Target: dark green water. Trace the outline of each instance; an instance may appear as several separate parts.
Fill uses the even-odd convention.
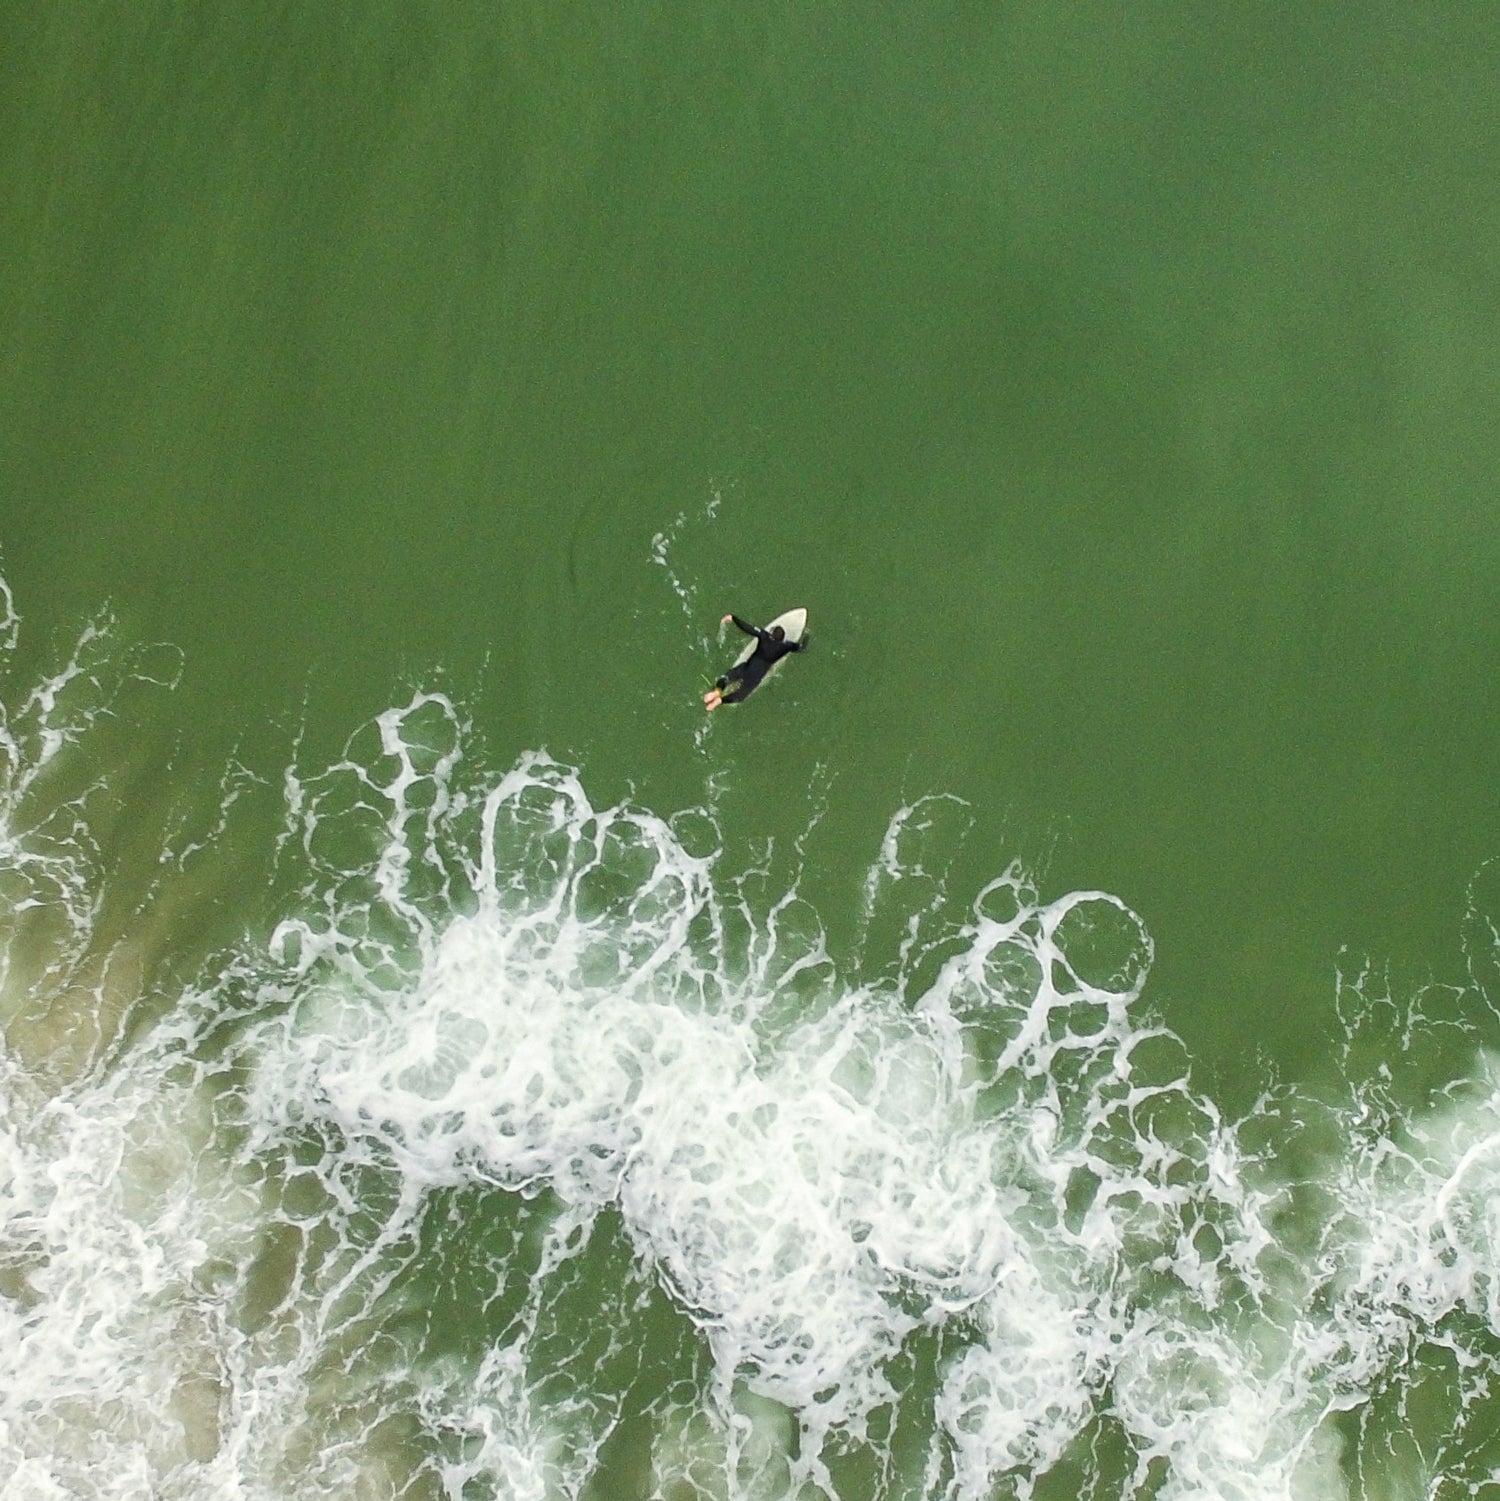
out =
[[[1500,850],[1500,539],[1491,494],[1500,460],[1500,20],[1490,6],[766,5],[18,5],[0,16],[0,563],[25,624],[10,679],[31,682],[107,604],[118,641],[180,648],[180,681],[140,707],[127,805],[216,803],[230,758],[275,781],[299,732],[306,764],[326,764],[358,726],[427,685],[462,703],[493,779],[537,745],[580,769],[597,805],[626,794],[664,816],[715,795],[727,859],[793,849],[836,958],[857,947],[866,878],[892,814],[929,793],[963,799],[971,831],[939,852],[958,905],[1015,859],[1051,894],[1099,888],[1131,905],[1155,941],[1145,999],[1185,1043],[1197,1083],[1232,1113],[1248,1108],[1270,1075],[1327,1087],[1341,1030],[1337,976],[1371,965],[1398,996],[1467,978],[1460,938],[1471,880]],[[814,646],[750,704],[704,721],[697,691],[735,648],[714,634],[724,610],[764,618],[805,603]],[[215,931],[265,932],[280,916],[251,854],[214,888]],[[1470,1068],[1477,1038],[1388,1063],[1408,1100]],[[227,847],[262,850],[277,827],[273,814],[225,833]],[[138,857],[128,815],[105,862]]]

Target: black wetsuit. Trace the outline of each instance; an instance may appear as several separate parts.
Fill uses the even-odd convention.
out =
[[[805,647],[806,641],[792,642],[765,629],[749,624],[736,615],[731,615],[732,623],[742,631],[756,638],[757,644],[752,655],[729,669],[717,682],[725,703],[740,703],[759,685],[771,668],[784,657]]]

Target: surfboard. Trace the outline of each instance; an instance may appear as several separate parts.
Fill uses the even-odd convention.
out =
[[[807,612],[805,608],[797,607],[783,613],[768,623],[765,629],[769,630],[779,624],[783,629],[786,639],[791,642],[801,641],[806,626]],[[752,637],[735,661],[735,665],[740,665],[749,659],[754,653],[758,643],[756,638]],[[767,676],[773,675],[787,658],[783,657],[772,666]]]

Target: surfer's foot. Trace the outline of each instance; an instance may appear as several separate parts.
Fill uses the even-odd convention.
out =
[[[719,689],[711,689],[703,695],[704,707],[710,711],[716,709],[722,702],[722,695]]]

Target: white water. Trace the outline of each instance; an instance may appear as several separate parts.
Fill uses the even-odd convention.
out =
[[[0,724],[6,1047],[0,1054],[0,1489],[7,1497],[580,1496],[598,1470],[610,1496],[1021,1496],[1059,1463],[1098,1476],[1099,1494],[1238,1498],[1482,1495],[1500,1342],[1500,1069],[1484,1055],[1435,1107],[1403,1111],[1378,1079],[1328,1103],[1270,1089],[1246,1121],[1227,1121],[1192,1084],[1182,1046],[1142,1009],[1151,944],[1135,917],[1105,892],[1041,898],[1014,868],[965,901],[945,891],[932,849],[912,853],[938,806],[896,809],[867,881],[868,952],[841,968],[795,889],[768,905],[721,867],[710,814],[669,822],[637,807],[595,808],[582,773],[533,753],[497,777],[465,762],[462,715],[440,694],[392,708],[328,771],[287,770],[277,866],[297,874],[277,925],[170,985],[99,930],[105,864],[89,838],[93,790],[50,806],[43,771],[59,757],[83,761],[113,691],[96,662],[100,631]],[[179,834],[177,852],[231,836],[235,788],[202,835]],[[1389,1000],[1350,983],[1350,1038]],[[1480,901],[1466,925],[1480,965],[1487,921]]]

